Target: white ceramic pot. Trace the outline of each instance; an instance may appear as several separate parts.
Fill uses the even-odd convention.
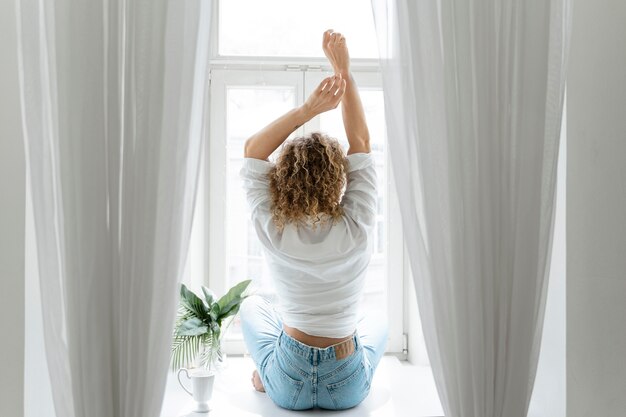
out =
[[[178,372],[178,381],[182,388],[193,398],[196,403],[193,411],[199,413],[205,413],[210,411],[209,402],[211,400],[215,376],[215,372],[203,369],[191,369],[181,368]],[[186,374],[187,378],[191,380],[192,390],[187,389],[180,379],[182,371]]]

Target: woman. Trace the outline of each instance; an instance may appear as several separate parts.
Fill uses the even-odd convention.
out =
[[[374,371],[385,349],[388,332],[384,323],[358,318],[357,311],[371,252],[370,244],[375,223],[377,198],[376,173],[370,150],[369,134],[357,87],[350,73],[348,49],[343,35],[327,30],[323,37],[323,48],[336,74],[324,79],[303,105],[288,112],[246,140],[241,172],[255,230],[263,246],[275,286],[279,302],[275,309],[268,301],[258,296],[249,297],[240,309],[244,339],[258,370],[253,373],[253,385],[259,391],[265,391],[276,404],[284,408],[297,410],[314,408],[343,409],[356,406],[367,396]],[[337,140],[318,132],[285,142],[275,165],[266,160],[293,131],[318,114],[336,108],[340,101],[349,145],[347,157]]]

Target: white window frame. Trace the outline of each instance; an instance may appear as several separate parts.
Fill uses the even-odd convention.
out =
[[[226,236],[226,200],[222,197],[216,199],[209,196],[226,196],[225,169],[209,169],[227,164],[226,139],[225,85],[260,85],[264,83],[280,85],[281,81],[286,85],[297,84],[296,95],[296,104],[301,104],[320,79],[333,73],[326,59],[291,57],[238,57],[218,55],[218,30],[217,23],[219,2],[214,2],[212,15],[211,56],[209,64],[209,77],[208,90],[209,104],[207,113],[208,129],[204,130],[205,142],[204,151],[204,162],[199,185],[205,195],[198,214],[209,220],[204,222],[204,235],[203,239],[205,255],[201,269],[202,273],[201,283],[211,288],[219,295],[227,290],[225,280],[217,277],[225,277],[227,267],[224,240]],[[404,287],[409,269],[404,249],[399,206],[389,156],[387,151],[387,176],[388,196],[386,209],[389,215],[387,225],[387,300],[389,323],[389,336],[387,352],[405,358],[407,353],[405,330]],[[352,59],[351,71],[359,87],[383,88],[378,61],[374,59]],[[245,354],[245,346],[242,340],[230,337],[224,340],[223,350],[228,354]],[[319,119],[315,117],[291,135],[302,135],[319,129]]]

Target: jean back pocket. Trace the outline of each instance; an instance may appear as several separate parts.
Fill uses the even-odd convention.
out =
[[[292,410],[297,409],[296,406],[300,393],[304,384],[304,382],[289,375],[282,367],[279,361],[276,360],[276,355],[274,352],[268,361],[264,369],[263,381],[266,392],[275,404],[283,408]]]
[[[370,379],[365,364],[361,361],[356,369],[346,378],[338,382],[327,384],[327,389],[336,409],[345,409],[354,407],[363,401],[368,395],[370,388]]]

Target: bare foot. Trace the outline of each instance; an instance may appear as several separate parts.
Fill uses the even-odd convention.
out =
[[[265,390],[263,384],[257,371],[258,370],[254,370],[252,377],[252,383],[255,389],[256,390],[260,392],[265,392]]]

